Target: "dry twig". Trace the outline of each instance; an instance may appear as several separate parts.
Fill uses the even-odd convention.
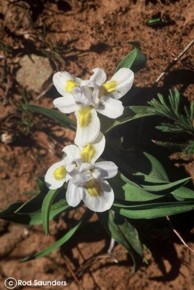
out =
[[[166,68],[157,78],[154,83],[155,84],[157,84],[169,71],[176,63],[177,61],[181,59],[184,54],[191,48],[194,43],[194,39],[192,40],[191,40],[187,46],[183,49],[179,55],[172,60],[172,62],[170,62]]]
[[[167,215],[166,218],[170,225],[172,229],[175,234],[185,247],[189,249],[192,253],[194,253],[194,249],[190,248],[188,245],[177,231],[174,227],[169,217]]]
[[[38,100],[43,96],[53,87],[53,83],[50,83],[44,91],[38,95],[35,99]]]
[[[80,283],[75,273],[71,267],[68,260],[63,252],[62,251],[63,256],[66,266],[70,273],[76,283],[80,288],[81,290],[85,290],[84,289]]]

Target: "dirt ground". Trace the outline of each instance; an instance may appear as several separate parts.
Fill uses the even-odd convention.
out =
[[[23,108],[26,101],[39,105],[52,108],[52,99],[56,97],[56,92],[51,85],[51,76],[55,71],[66,70],[80,77],[88,77],[91,70],[96,67],[104,68],[109,77],[113,74],[116,66],[122,57],[131,50],[130,40],[139,41],[148,61],[146,67],[135,75],[135,87],[151,88],[150,92],[153,96],[158,91],[165,92],[175,84],[189,100],[193,99],[193,47],[176,64],[165,78],[155,86],[153,84],[157,78],[194,37],[194,23],[193,18],[194,4],[192,0],[96,0],[53,0],[38,0],[20,1],[2,0],[0,4],[0,77],[1,81],[0,92],[0,133],[1,137],[0,148],[0,208],[4,208],[13,201],[30,199],[30,195],[22,193],[36,188],[36,178],[43,175],[50,164],[58,160],[62,148],[73,141],[74,133],[43,117],[31,114]],[[51,223],[51,235],[46,237],[41,226],[27,227],[0,220],[0,289],[6,289],[2,284],[6,276],[26,280],[67,280],[67,290],[83,289],[90,290],[103,289],[134,290],[138,289],[149,290],[194,290],[194,254],[173,236],[169,239],[161,242],[157,241],[152,245],[153,255],[146,253],[148,264],[143,264],[136,273],[132,274],[131,261],[125,249],[118,245],[114,247],[113,256],[107,256],[106,251],[110,240],[95,218],[86,226],[67,245],[46,257],[24,263],[18,262],[22,258],[47,247],[58,238],[66,227],[63,217]],[[160,12],[164,22],[169,19],[162,28],[147,27],[146,20]],[[194,234],[193,230],[182,234],[190,247],[194,249]],[[185,162],[185,168],[192,177],[194,176],[194,159]],[[144,96],[139,93],[137,102],[141,103]],[[28,286],[23,286],[17,289],[38,289]],[[55,287],[44,286],[40,289],[55,289]],[[68,219],[74,218],[73,212],[69,212]]]

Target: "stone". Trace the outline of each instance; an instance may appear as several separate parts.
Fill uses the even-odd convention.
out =
[[[26,55],[22,57],[19,63],[20,67],[16,74],[16,79],[17,81],[20,85],[28,90],[32,90],[39,93],[45,81],[47,81],[53,72],[52,68],[48,59],[44,57],[38,56],[33,54],[31,55]]]

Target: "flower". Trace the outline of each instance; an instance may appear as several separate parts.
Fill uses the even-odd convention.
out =
[[[122,68],[117,71],[110,80],[106,82],[106,74],[103,69],[95,68],[92,75],[89,80],[82,80],[73,76],[67,72],[56,72],[53,77],[53,82],[57,90],[63,97],[56,98],[53,102],[54,106],[64,113],[70,113],[75,112],[77,120],[77,130],[75,139],[75,143],[80,146],[85,145],[89,142],[93,142],[97,137],[100,131],[100,123],[97,112],[104,115],[109,118],[115,119],[122,115],[124,108],[122,103],[119,99],[125,95],[130,89],[133,83],[134,74],[130,69]]]
[[[117,174],[118,170],[117,166],[113,162],[107,161],[95,162],[103,152],[105,145],[105,138],[101,132],[94,143],[90,143],[82,147],[79,147],[75,145],[67,145],[63,150],[66,155],[62,160],[52,165],[47,171],[45,177],[45,182],[50,189],[56,189],[61,187],[66,181],[68,184],[66,194],[66,200],[70,206],[75,207],[83,200],[84,204],[92,211],[101,212],[108,210],[112,206],[114,199],[114,192],[110,185],[106,180],[113,177]]]

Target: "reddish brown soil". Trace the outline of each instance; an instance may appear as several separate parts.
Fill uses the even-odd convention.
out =
[[[37,177],[43,175],[49,165],[60,157],[61,147],[73,141],[74,133],[64,129],[42,117],[30,116],[33,127],[26,133],[25,124],[20,122],[22,114],[18,110],[15,102],[21,99],[21,86],[16,81],[16,76],[20,61],[22,56],[28,54],[42,55],[43,51],[39,37],[45,27],[46,32],[44,41],[51,41],[49,53],[48,48],[44,50],[53,68],[53,72],[57,70],[66,70],[81,77],[87,77],[93,67],[103,67],[110,77],[119,61],[131,48],[128,42],[135,39],[141,43],[142,49],[149,59],[145,68],[135,75],[135,86],[140,87],[152,88],[154,81],[167,66],[183,49],[194,37],[193,13],[194,5],[192,0],[157,0],[120,0],[82,1],[76,0],[68,1],[62,0],[48,1],[12,1],[5,0],[0,2],[0,33],[2,42],[0,49],[0,76],[2,85],[0,89],[1,99],[0,105],[1,135],[8,132],[13,139],[9,144],[0,143],[0,204],[2,209],[12,202],[19,200],[27,200],[29,196],[22,193],[36,188],[35,181]],[[0,289],[4,289],[3,282],[5,278],[11,276],[17,279],[30,280],[68,280],[67,289],[104,289],[133,290],[137,289],[152,290],[166,289],[189,290],[194,289],[194,255],[183,245],[172,239],[161,243],[157,242],[153,247],[154,255],[146,254],[148,265],[143,264],[133,276],[131,262],[125,250],[117,244],[113,252],[114,257],[107,256],[105,249],[109,243],[109,239],[99,225],[95,223],[87,226],[63,248],[46,257],[24,263],[18,262],[21,258],[47,247],[58,238],[67,224],[61,219],[51,223],[51,235],[47,236],[43,233],[42,226],[27,227],[0,221],[0,257],[1,261],[0,272]],[[192,47],[173,68],[169,74],[159,85],[159,89],[165,90],[176,84],[188,99],[193,99],[192,60]],[[163,16],[168,14],[175,23],[156,30],[145,25],[147,19],[160,11]],[[52,107],[51,99],[55,97],[52,90],[37,99],[38,94],[48,87],[50,80],[47,81],[39,92],[31,91],[30,100],[35,104]],[[194,248],[193,234],[185,235],[189,246]],[[194,168],[193,163],[189,161],[185,167],[192,176]],[[9,45],[14,51],[5,50],[5,44]],[[19,289],[38,289],[31,287],[25,286]],[[54,287],[43,287],[40,289],[54,289]],[[53,56],[52,51],[58,52],[57,56]],[[67,216],[73,219],[73,212]],[[29,74],[33,72],[29,66]],[[119,262],[115,263],[114,256]],[[61,46],[57,44],[60,40]]]

